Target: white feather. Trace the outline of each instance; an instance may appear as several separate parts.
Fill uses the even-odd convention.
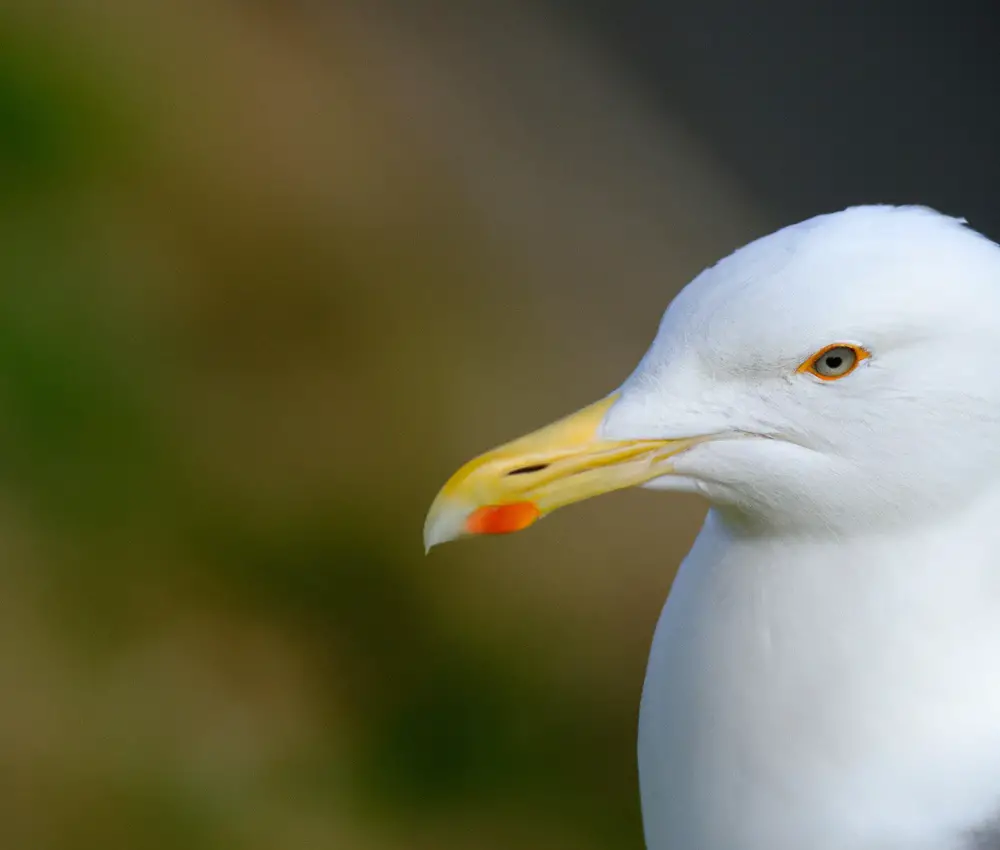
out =
[[[648,438],[724,432],[734,438],[705,442],[675,459],[676,473],[653,482],[660,489],[697,489],[714,505],[677,579],[654,638],[641,709],[639,755],[644,823],[649,850],[958,850],[973,846],[972,834],[1000,812],[1000,247],[954,220],[922,208],[859,207],[792,226],[745,247],[694,279],[667,310],[656,339],[602,425],[607,438]],[[795,370],[812,353],[836,341],[862,345],[872,356],[843,380],[826,383]]]

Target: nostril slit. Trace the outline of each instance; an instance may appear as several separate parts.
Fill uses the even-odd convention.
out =
[[[508,472],[507,475],[513,475],[528,474],[541,471],[547,468],[549,464],[541,463],[517,468]]]

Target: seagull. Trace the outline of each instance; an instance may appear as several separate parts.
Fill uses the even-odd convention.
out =
[[[472,460],[448,480],[431,506],[424,529],[426,547],[459,537],[520,531],[557,508],[632,485],[699,494],[710,503],[704,526],[680,567],[653,636],[639,715],[638,762],[644,834],[648,850],[1000,850],[1000,247],[959,220],[923,207],[859,206],[792,225],[747,245],[696,276],[668,306],[649,351],[617,391],[579,412]]]

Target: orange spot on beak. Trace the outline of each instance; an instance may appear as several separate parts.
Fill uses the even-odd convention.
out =
[[[466,519],[466,530],[472,534],[503,534],[516,532],[524,529],[531,525],[542,515],[535,503],[525,501],[507,504],[486,506],[477,509]]]

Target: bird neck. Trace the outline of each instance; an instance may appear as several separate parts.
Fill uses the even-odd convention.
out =
[[[964,627],[965,618],[955,614],[983,608],[993,620],[1000,601],[1000,487],[959,510],[905,532],[893,527],[849,535],[836,531],[795,535],[776,534],[768,527],[746,523],[740,514],[712,509],[677,582],[688,581],[706,605],[715,609],[732,608],[726,615],[741,621],[755,618],[770,626],[781,622],[814,637],[824,630],[842,634],[845,623],[857,624],[870,640],[886,629],[926,631],[934,622],[950,629]],[[749,609],[744,605],[746,599],[757,600]]]
[[[643,694],[639,750],[644,810],[650,847],[884,847],[877,834],[861,843],[843,813],[865,811],[875,825],[913,818],[916,800],[963,799],[963,825],[995,811],[995,752],[1000,751],[1000,689],[984,677],[1000,651],[1000,513],[1000,498],[989,497],[938,522],[904,533],[784,537],[730,524],[724,511],[712,510],[676,580],[656,630]],[[812,830],[798,831],[797,820],[828,825],[832,831],[817,841]],[[762,825],[760,836],[747,838],[748,825]],[[700,817],[704,812],[725,812],[723,820]]]

